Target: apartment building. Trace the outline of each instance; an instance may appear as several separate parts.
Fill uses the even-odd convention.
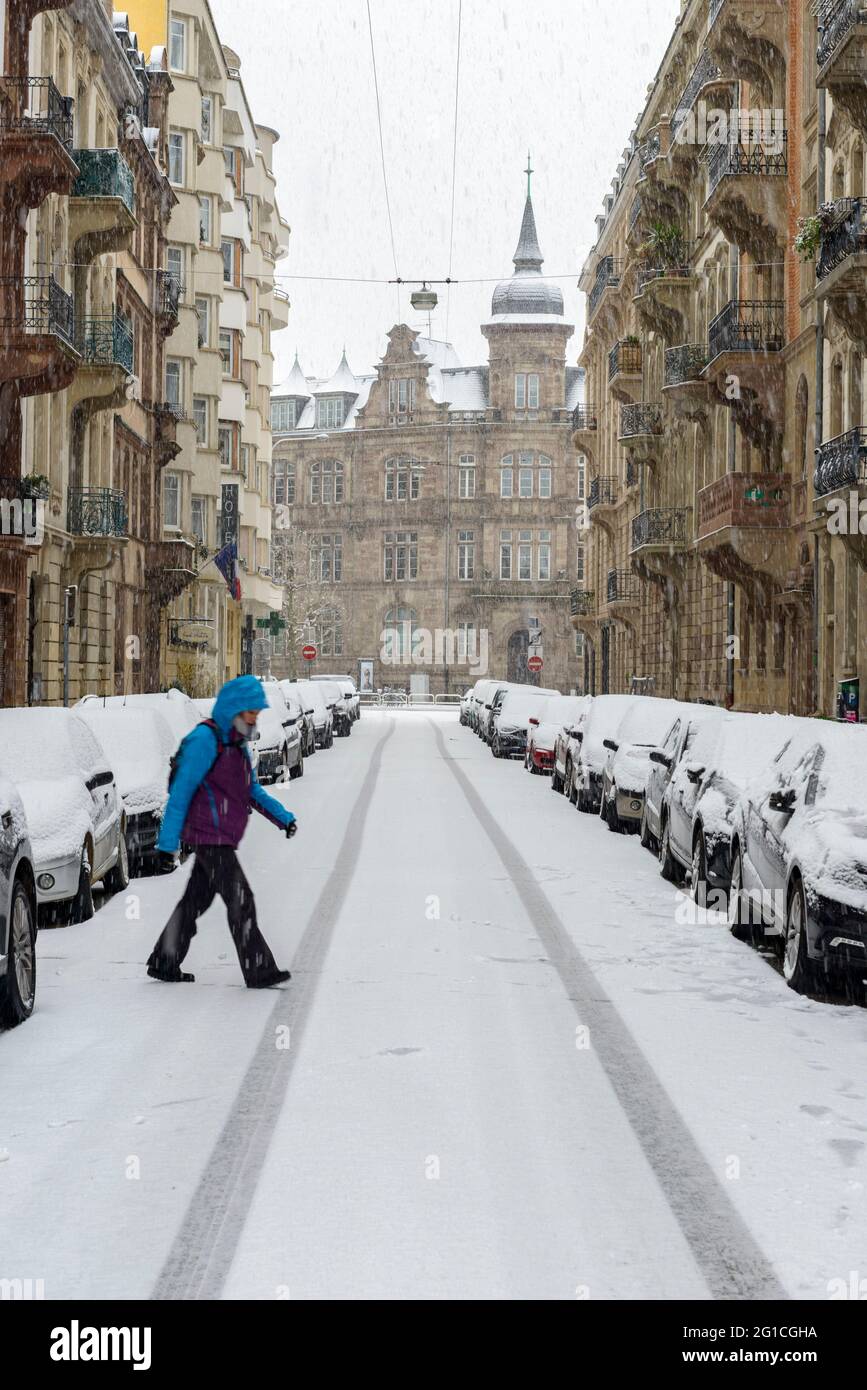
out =
[[[274,375],[270,335],[288,323],[288,297],[274,287],[275,262],[287,252],[289,228],[278,212],[271,161],[277,133],[255,124],[240,76],[240,58],[222,45],[207,0],[189,0],[183,4],[134,0],[128,7],[130,21],[152,57],[164,55],[173,86],[168,101],[168,174],[177,203],[170,222],[166,268],[181,283],[178,324],[166,345],[164,398],[175,418],[176,453],[163,472],[163,538],[189,542],[195,578],[167,604],[162,633],[164,675],[194,694],[210,694],[217,684],[251,665],[250,624],[280,607],[281,595],[270,579],[270,389]],[[236,603],[212,558],[229,542],[238,547],[241,600]]]
[[[577,413],[575,438],[589,458],[587,571],[572,597],[573,623],[587,638],[587,686],[598,691],[643,690],[741,707],[811,713],[816,703],[814,620],[813,457],[817,413],[814,272],[794,248],[800,218],[817,210],[818,116],[812,49],[817,26],[810,0],[686,0],[597,222],[598,237],[582,271],[581,286],[587,294],[587,329],[581,359],[587,373],[586,405]]]

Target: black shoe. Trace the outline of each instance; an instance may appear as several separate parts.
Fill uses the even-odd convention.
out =
[[[269,973],[247,981],[247,987],[254,989],[262,989],[267,988],[284,983],[291,979],[291,973],[287,970],[276,970]]]
[[[152,966],[148,966],[147,972],[150,977],[164,982],[195,982],[195,976],[191,973],[181,971],[179,968],[174,970],[162,971]]]

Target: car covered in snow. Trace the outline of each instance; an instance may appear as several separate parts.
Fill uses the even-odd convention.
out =
[[[659,746],[650,752],[650,763],[640,827],[641,845],[658,855],[664,799],[669,783],[681,761],[687,756],[702,725],[722,717],[724,712],[720,707],[709,704],[690,705],[688,714],[677,713]]]
[[[329,698],[318,683],[304,679],[296,682],[301,697],[305,702],[305,707],[311,709],[316,748],[324,749],[332,747],[334,737],[332,708],[335,701]]]
[[[858,979],[867,976],[867,728],[861,725],[832,723],[818,720],[789,718],[778,720],[776,756],[747,785],[735,808],[731,840],[731,885],[728,916],[734,931],[756,928],[781,942],[783,975],[791,988],[802,992],[816,986],[823,976],[854,974]]]
[[[23,803],[16,789],[7,776],[0,778],[0,1027],[12,1027],[26,1020],[35,1006],[36,970],[37,900],[33,854]]]
[[[312,681],[326,681],[337,685],[349,712],[351,721],[354,722],[360,718],[360,695],[353,679],[345,675],[317,675],[310,677]]]
[[[304,758],[312,757],[316,750],[316,732],[314,720],[315,711],[312,697],[303,689],[300,682],[285,678],[277,682],[287,702],[296,702],[301,712],[301,732],[302,754]]]
[[[157,710],[164,718],[172,731],[176,749],[184,737],[203,717],[193,700],[181,691],[174,688],[166,692],[107,696],[88,694],[79,701],[75,708],[97,703],[107,708],[151,708]]]
[[[549,774],[553,771],[557,739],[567,727],[572,727],[580,721],[588,702],[589,697],[558,695],[551,698],[543,708],[529,718],[525,766],[530,773]]]
[[[39,915],[45,923],[81,923],[93,915],[93,886],[104,882],[111,892],[123,890],[130,880],[126,836],[126,815],[107,759],[92,731],[73,709],[39,708],[0,708],[0,771],[12,780],[23,802],[33,852]]]
[[[90,702],[78,707],[76,712],[95,735],[113,772],[126,815],[126,844],[131,874],[139,874],[154,868],[156,862],[159,829],[168,794],[169,763],[176,747],[174,736],[164,716],[154,708],[105,706],[100,702]]]
[[[564,790],[569,799],[583,812],[598,813],[601,803],[603,778],[609,750],[605,745],[605,739],[613,739],[625,714],[635,701],[646,697],[615,694],[595,697],[572,741],[573,747],[567,766]]]
[[[345,693],[343,685],[337,680],[330,680],[319,677],[312,681],[324,694],[332,714],[334,732],[337,737],[348,737],[351,733],[354,720],[352,703]]]
[[[259,736],[251,742],[257,751],[257,776],[261,783],[284,781],[290,776],[296,778],[303,775],[302,729],[299,703],[291,696],[287,697],[276,681],[267,681],[262,683],[269,704],[259,712],[256,731]]]
[[[553,690],[544,690],[531,686],[511,686],[504,691],[501,699],[493,709],[489,740],[493,756],[497,758],[524,758],[526,751],[530,718],[542,718],[550,699],[560,693]]]
[[[572,762],[577,759],[579,747],[579,735],[593,701],[593,696],[584,696],[577,717],[574,717],[559,730],[555,742],[552,769],[552,790],[561,794],[565,791],[567,774],[570,770]]]
[[[692,892],[698,901],[706,901],[711,890],[720,895],[722,904],[728,891],[731,874],[729,851],[735,807],[743,790],[754,775],[771,759],[780,745],[780,716],[718,710],[713,717],[703,720],[687,752],[677,763],[664,793],[658,835],[660,868],[664,878],[679,883],[690,870]]]
[[[477,732],[484,742],[490,744],[493,732],[493,726],[506,695],[510,689],[521,688],[503,680],[490,682],[484,693],[483,701],[480,706],[477,718]]]
[[[642,817],[646,787],[652,764],[649,756],[667,734],[676,715],[687,718],[690,707],[668,699],[641,695],[626,711],[614,735],[610,735],[603,740],[603,745],[608,751],[602,778],[600,814],[611,830],[617,832],[638,831]]]

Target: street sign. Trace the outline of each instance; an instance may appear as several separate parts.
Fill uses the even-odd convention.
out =
[[[543,659],[538,656],[532,656],[528,661],[528,667],[530,671],[537,672],[541,670],[543,666]]]
[[[317,649],[315,645],[309,644],[302,647],[302,656],[305,661],[313,661],[317,655]]]

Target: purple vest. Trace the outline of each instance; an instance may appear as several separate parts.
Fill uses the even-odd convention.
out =
[[[246,830],[251,804],[252,775],[249,760],[244,743],[232,732],[228,745],[220,742],[216,762],[194,795],[189,808],[181,837],[182,842],[191,845],[227,845],[237,847]]]

